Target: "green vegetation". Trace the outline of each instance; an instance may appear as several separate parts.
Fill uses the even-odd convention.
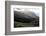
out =
[[[34,27],[39,26],[39,19],[34,19],[36,20],[29,22],[31,23],[25,23],[14,21],[14,27]]]

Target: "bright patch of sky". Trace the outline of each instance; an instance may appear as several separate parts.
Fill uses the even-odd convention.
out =
[[[42,9],[42,7],[40,6],[27,6],[19,5],[15,5],[15,6],[14,10],[19,11],[22,13],[26,13],[25,14],[30,12],[34,12],[38,17]]]

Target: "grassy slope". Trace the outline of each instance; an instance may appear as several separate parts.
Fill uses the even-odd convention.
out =
[[[14,27],[31,27],[40,26],[38,25],[39,23],[39,19],[34,19],[36,20],[29,22],[31,23],[24,23],[15,21],[14,23]]]

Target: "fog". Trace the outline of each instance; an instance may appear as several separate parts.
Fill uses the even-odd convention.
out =
[[[30,14],[30,12],[34,12],[38,17],[39,15],[41,11],[40,12],[40,7],[34,6],[27,6],[19,5],[15,5],[14,11],[15,10],[21,12],[21,13]]]
[[[37,15],[38,17],[39,15],[39,11],[38,10],[34,10],[32,11],[31,9],[27,8],[16,8],[15,11],[18,11],[25,14],[30,14],[30,12],[31,12]]]

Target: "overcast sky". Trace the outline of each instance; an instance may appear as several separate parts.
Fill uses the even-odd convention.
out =
[[[20,13],[30,13],[28,12],[23,12],[26,11],[34,12],[38,17],[41,11],[41,8],[36,6],[28,6],[16,5],[14,9],[14,10],[19,11],[23,11]]]

